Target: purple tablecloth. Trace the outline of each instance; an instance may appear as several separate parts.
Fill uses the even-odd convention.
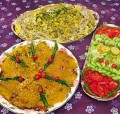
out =
[[[13,33],[10,27],[13,20],[22,13],[28,10],[36,9],[37,8],[47,4],[63,2],[75,4],[79,3],[84,5],[91,9],[92,9],[98,12],[100,16],[100,20],[99,25],[103,23],[111,23],[120,26],[120,0],[0,0],[0,50],[5,50],[11,46],[22,41],[22,40]],[[120,96],[113,100],[108,102],[103,102],[95,100],[86,95],[81,88],[80,84],[79,87],[74,95],[71,100],[62,107],[59,109],[55,111],[50,113],[51,114],[91,114],[89,113],[96,114],[116,114],[120,113]],[[82,68],[84,63],[85,57],[84,53],[88,50],[92,35],[92,34],[87,37],[78,41],[74,42],[75,43],[64,44],[64,46],[71,50],[79,62],[79,65],[82,70]],[[0,106],[0,114],[13,114],[13,113],[4,108]]]

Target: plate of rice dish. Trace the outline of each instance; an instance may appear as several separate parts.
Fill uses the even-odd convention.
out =
[[[19,16],[17,18],[12,24],[11,27],[14,33],[22,39],[25,40],[35,39],[48,40],[55,40],[60,43],[65,43],[75,41],[79,39],[83,38],[90,34],[96,27],[99,21],[99,17],[98,13],[92,10],[91,10],[80,4],[75,5],[64,3],[60,3],[58,4],[54,4],[46,5],[42,7],[38,8],[34,10],[27,11],[23,13]]]
[[[46,40],[35,40],[31,41],[25,41],[15,45],[11,47],[7,50],[1,54],[0,59],[0,104],[5,107],[11,111],[15,113],[28,114],[28,113],[33,114],[48,113],[59,108],[65,104],[73,95],[77,88],[79,84],[80,76],[80,71],[78,63],[76,59],[72,53],[66,48],[60,44],[57,43],[52,41]]]

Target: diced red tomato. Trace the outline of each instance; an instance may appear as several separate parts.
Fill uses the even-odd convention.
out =
[[[104,59],[103,61],[103,58],[100,58],[99,61],[99,63],[103,63]]]
[[[112,68],[115,68],[116,70],[117,66],[116,64],[112,64]]]
[[[120,31],[119,34],[116,36],[120,38]]]
[[[96,32],[96,34],[105,34],[110,38],[119,37],[120,39],[120,29],[118,28],[114,28],[105,26],[101,26]]]
[[[96,30],[96,34],[103,34],[103,31],[102,30],[98,30],[97,32]]]
[[[93,81],[102,81],[103,80],[103,76],[99,73],[100,72],[94,71],[90,77]]]
[[[97,89],[98,92],[100,97],[102,97],[102,98],[106,96],[105,93],[104,89],[105,91],[105,86],[100,84],[98,84]]]
[[[108,88],[104,86],[104,93],[106,97],[110,92],[111,92]]]
[[[97,83],[95,82],[91,82],[93,83],[89,84],[89,87],[91,91],[97,95],[99,95],[97,88]]]
[[[118,86],[118,82],[114,80],[113,80],[107,84],[109,85],[108,88],[113,91],[114,90],[116,90]]]
[[[87,70],[85,73],[85,79],[87,80],[84,80],[88,83],[90,83],[94,81],[92,80],[91,80],[90,76],[92,75],[93,71],[91,70]]]
[[[86,77],[86,82],[90,84],[91,83],[93,82],[93,79],[92,81],[90,77]]]
[[[107,59],[105,62],[106,67],[107,66],[109,65],[109,61]]]
[[[103,78],[104,82],[108,83],[112,81],[112,78],[108,77],[109,76],[104,76],[104,80]]]
[[[93,72],[92,70],[87,70],[85,73],[86,76],[90,76]]]
[[[116,90],[118,87],[118,81],[113,80],[111,77],[105,76],[104,76],[100,73],[96,71],[91,70],[87,70],[85,74],[85,83],[87,83],[90,90],[98,96],[102,98],[106,97],[110,92]],[[111,97],[113,97],[112,95]]]

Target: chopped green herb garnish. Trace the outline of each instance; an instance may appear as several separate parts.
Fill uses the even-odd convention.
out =
[[[67,11],[68,10],[71,8],[64,7],[60,9],[54,11],[53,13],[57,15],[61,13],[63,10],[65,14]]]

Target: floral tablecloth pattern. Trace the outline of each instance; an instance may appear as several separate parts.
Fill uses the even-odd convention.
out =
[[[100,20],[99,25],[103,23],[108,23],[115,24],[119,26],[120,26],[120,0],[0,0],[0,52],[1,54],[1,50],[5,50],[11,46],[22,41],[22,40],[13,33],[11,29],[11,24],[16,18],[20,14],[26,11],[30,10],[35,9],[44,5],[49,4],[57,3],[62,2],[70,3],[75,4],[82,4],[89,8],[94,10],[98,12],[100,16]],[[86,95],[81,88],[80,84],[79,87],[74,95],[71,100],[67,102],[64,106],[59,109],[55,111],[50,113],[51,114],[119,114],[120,112],[120,96],[113,100],[108,102],[103,102],[95,100]],[[79,63],[80,69],[82,69],[84,63],[85,57],[85,52],[87,52],[92,36],[92,34],[91,34],[85,38],[80,40],[73,43],[64,44],[64,46],[71,50],[76,57]],[[0,107],[0,114],[14,114],[1,106]]]

